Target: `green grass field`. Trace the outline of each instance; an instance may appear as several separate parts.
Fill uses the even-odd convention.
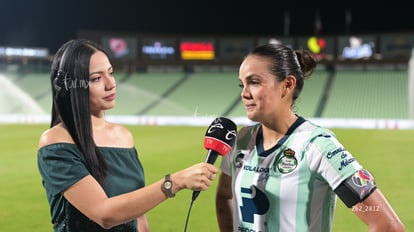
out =
[[[38,232],[52,231],[52,226],[50,222],[49,209],[37,167],[37,142],[40,134],[46,129],[48,125],[0,125],[0,231],[15,232],[25,231]],[[377,184],[401,218],[405,225],[407,231],[412,231],[414,227],[414,218],[412,214],[414,191],[412,185],[414,178],[414,173],[410,170],[414,162],[412,151],[414,147],[414,130],[357,130],[333,129],[339,139],[356,158],[361,163],[376,176]],[[142,162],[144,166],[147,183],[151,183],[162,178],[166,174],[189,166],[195,163],[204,161],[206,152],[202,145],[206,127],[184,127],[128,126],[135,136],[135,142]],[[176,231],[184,231],[185,222],[191,200],[192,191],[182,191],[177,194],[176,198],[170,199],[155,208],[147,214],[152,231],[159,232]],[[215,188],[217,181],[212,186],[208,191],[203,191],[193,205],[190,216],[187,231],[191,232],[218,231],[215,215],[214,202]],[[334,225],[334,231],[366,231],[366,227],[342,202],[338,201]],[[215,163],[217,167],[220,159]]]

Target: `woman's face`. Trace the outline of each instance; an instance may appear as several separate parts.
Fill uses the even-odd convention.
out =
[[[90,105],[92,114],[98,114],[105,110],[113,108],[115,106],[116,90],[116,83],[113,74],[113,69],[110,62],[107,56],[102,51],[97,51],[91,56],[89,70],[89,83]]]
[[[241,65],[239,71],[239,76],[240,86],[242,87],[241,96],[243,102],[249,119],[254,121],[261,122],[265,121],[269,119],[274,119],[277,115],[279,111],[283,110],[282,104],[283,86],[282,82],[277,81],[276,77],[270,72],[271,63],[269,59],[253,55],[248,55]]]

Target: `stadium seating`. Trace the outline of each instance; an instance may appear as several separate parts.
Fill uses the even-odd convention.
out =
[[[116,73],[117,85],[117,106],[106,113],[110,115],[146,115],[169,116],[220,116],[241,117],[246,115],[240,100],[240,90],[237,73],[233,71],[198,71],[189,73],[176,71],[153,71],[151,72],[138,72],[130,74],[122,73]],[[305,87],[294,108],[297,113],[306,117],[339,118],[374,118],[409,119],[407,78],[407,71],[403,70],[356,70],[344,70],[335,72],[333,79],[329,79],[330,73],[321,69],[314,72],[310,79],[305,81]],[[40,73],[20,74],[16,72],[0,72],[0,82],[6,81],[20,91],[9,91],[4,93],[3,99],[7,99],[7,107],[3,107],[2,113],[49,113],[51,104],[49,73]],[[14,96],[23,93],[27,96],[25,98]],[[333,80],[331,88],[327,84],[329,80]]]

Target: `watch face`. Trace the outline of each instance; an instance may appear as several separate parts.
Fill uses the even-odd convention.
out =
[[[173,182],[170,180],[170,176],[168,173],[165,177],[165,179],[162,185],[162,191],[166,194],[168,198],[174,197],[175,195],[172,191],[173,186]]]
[[[164,186],[166,189],[170,189],[172,187],[172,183],[170,181],[166,181],[164,184]]]

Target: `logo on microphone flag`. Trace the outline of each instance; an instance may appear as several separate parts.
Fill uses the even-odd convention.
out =
[[[222,155],[226,155],[227,154],[231,151],[232,147],[230,145],[223,142],[216,138],[212,137],[205,137],[204,140],[204,146],[206,149],[210,149],[215,151]]]

